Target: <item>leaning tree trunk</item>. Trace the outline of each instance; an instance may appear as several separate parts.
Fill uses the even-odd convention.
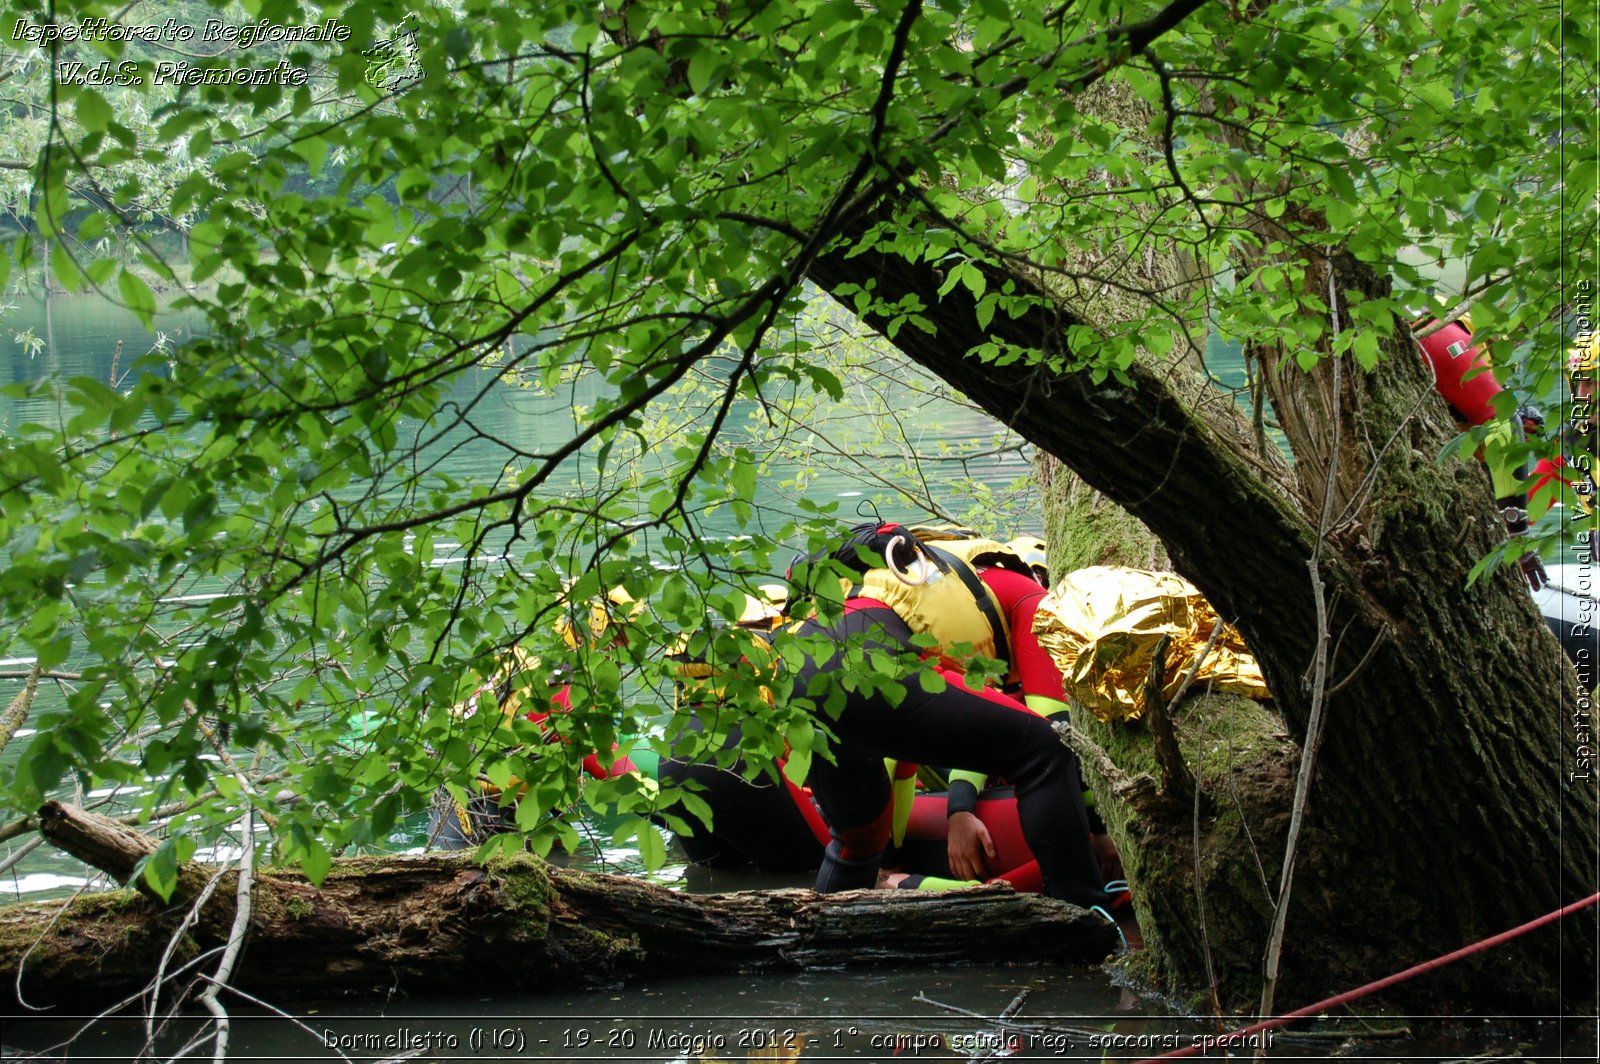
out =
[[[1329,698],[1278,999],[1286,1007],[1374,978],[1526,921],[1596,891],[1595,793],[1570,777],[1573,741],[1557,713],[1579,697],[1574,678],[1514,573],[1502,572],[1467,588],[1466,572],[1502,535],[1479,471],[1433,460],[1447,440],[1440,407],[1405,336],[1382,338],[1387,356],[1374,374],[1345,372],[1340,399],[1344,456],[1361,460],[1371,500],[1324,541],[1320,570],[1327,606],[1320,614],[1308,567],[1320,535],[1296,497],[1269,482],[1154,369],[1135,363],[1119,382],[1047,367],[1094,362],[1067,349],[1067,329],[1087,322],[1026,277],[984,264],[988,291],[1007,283],[1041,301],[1016,318],[1000,314],[982,328],[974,298],[962,284],[941,296],[937,264],[911,263],[862,239],[871,223],[895,214],[887,203],[811,269],[813,280],[853,308],[853,293],[869,289],[883,305],[919,305],[934,331],[898,328],[869,313],[865,322],[1141,520],[1164,543],[1174,566],[1237,624],[1262,663],[1290,740],[1303,744],[1312,706],[1305,679],[1320,639],[1330,633]],[[1555,1009],[1562,998],[1593,1001],[1596,925],[1592,910],[1562,927],[1518,940],[1493,954],[1396,989],[1395,998],[1413,1006],[1454,1003],[1489,1011]],[[1153,921],[1160,962],[1185,987],[1204,986],[1208,970],[1192,882],[1193,812],[1159,804],[1137,811],[1170,878],[1134,883]],[[1260,956],[1269,909],[1250,848],[1208,855],[1209,904],[1239,894],[1226,923],[1233,934],[1255,936],[1235,963]],[[1381,278],[1347,256],[1335,256],[1338,297],[1386,295]],[[992,339],[1036,351],[1043,357],[995,366],[965,356]],[[1245,770],[1259,791],[1293,767],[1269,751]],[[1234,804],[1225,780],[1217,782],[1214,809]],[[1240,970],[1218,973],[1226,986],[1239,986],[1253,975]],[[1269,836],[1257,809],[1243,826]],[[1253,1004],[1244,992],[1228,1005]]]
[[[464,855],[341,859],[319,887],[291,870],[264,870],[255,879],[246,959],[232,985],[281,1003],[354,994],[481,992],[597,985],[652,976],[731,971],[770,972],[865,964],[1099,960],[1116,947],[1117,932],[1099,917],[1064,903],[999,887],[949,893],[859,891],[825,896],[801,889],[694,896],[625,876],[565,870],[526,854],[480,866]],[[180,947],[166,969],[187,983],[196,976],[187,963],[227,941],[235,916],[236,872],[185,866],[172,904],[123,893],[92,895],[64,903],[36,903],[0,908],[0,980],[8,989],[9,1008],[70,1005],[74,1012],[134,996],[149,984],[175,932]],[[40,812],[41,830],[57,845],[125,881],[156,843],[98,815],[52,803]],[[214,875],[223,876],[192,928],[179,932],[180,921]]]

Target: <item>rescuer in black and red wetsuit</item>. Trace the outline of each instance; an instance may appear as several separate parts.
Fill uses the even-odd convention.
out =
[[[949,681],[936,693],[908,675],[898,705],[878,686],[858,683],[841,692],[842,706],[817,710],[817,715],[837,736],[832,759],[814,758],[809,781],[832,832],[816,885],[822,892],[873,886],[891,832],[891,783],[882,766],[883,759],[970,769],[1007,780],[1015,787],[1018,816],[1024,836],[1042,871],[1046,893],[1089,908],[1110,901],[1093,851],[1074,757],[1043,718]],[[917,539],[898,525],[883,525],[872,548],[886,561],[853,581],[842,615],[831,623],[813,619],[798,626],[797,634],[825,637],[836,645],[832,652],[806,657],[798,672],[794,693],[807,694],[815,677],[846,669],[846,642],[863,639],[866,649],[904,657],[924,654],[912,636],[929,635],[946,657],[964,648],[991,658],[1009,653],[1010,637],[999,598],[966,562]]]

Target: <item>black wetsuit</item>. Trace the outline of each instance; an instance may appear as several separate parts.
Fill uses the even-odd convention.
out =
[[[816,884],[823,892],[874,886],[881,857],[889,837],[890,782],[882,764],[884,758],[969,769],[1004,778],[1015,786],[1021,829],[1042,870],[1047,894],[1087,907],[1109,901],[1093,851],[1074,757],[1043,717],[1010,709],[953,685],[931,695],[913,680],[897,706],[878,693],[849,691],[837,719],[819,709],[818,715],[836,735],[833,763],[820,755],[812,760],[809,783],[833,833]],[[829,628],[807,621],[800,634],[824,634],[840,642],[859,633],[869,633],[868,645],[898,654],[912,650],[910,627],[893,611],[879,605],[849,611]],[[807,659],[796,680],[795,693],[804,693],[813,675],[838,668],[837,653],[823,660]]]

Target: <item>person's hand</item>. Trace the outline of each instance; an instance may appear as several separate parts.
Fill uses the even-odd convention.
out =
[[[1103,876],[1107,881],[1126,880],[1126,875],[1118,850],[1108,834],[1098,833],[1090,835],[1090,842]]]
[[[1543,564],[1540,555],[1535,551],[1530,550],[1519,557],[1518,564],[1524,576],[1528,580],[1531,590],[1538,592],[1551,582]]]
[[[974,813],[958,812],[948,818],[947,851],[951,870],[956,878],[982,881],[990,877],[990,864],[998,855],[988,829]]]

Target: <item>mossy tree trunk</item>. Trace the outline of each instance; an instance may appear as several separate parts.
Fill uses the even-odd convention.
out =
[[[1335,390],[1327,369],[1307,379],[1279,373],[1277,402],[1294,404],[1296,381],[1337,398],[1339,519],[1322,535],[1312,494],[1290,487],[1241,442],[1231,416],[1197,398],[1178,373],[1137,362],[1118,379],[1048,367],[1094,361],[1068,348],[1069,327],[1115,328],[1017,271],[981,263],[989,292],[1006,285],[1040,300],[1018,317],[995,316],[985,327],[966,285],[942,294],[938,264],[912,262],[865,242],[822,258],[811,275],[849,307],[864,289],[887,305],[918,306],[934,329],[898,328],[869,313],[865,322],[1063,464],[1084,485],[1117,503],[1159,539],[1174,567],[1240,628],[1264,667],[1288,741],[1303,744],[1313,706],[1306,678],[1320,641],[1329,638],[1329,700],[1292,905],[1279,1003],[1290,1008],[1480,939],[1596,892],[1593,783],[1569,779],[1574,749],[1560,709],[1576,705],[1576,681],[1513,570],[1465,586],[1467,572],[1503,535],[1481,470],[1435,461],[1452,431],[1406,335],[1380,337],[1384,357],[1375,373],[1346,371]],[[1229,954],[1210,958],[1232,1007],[1250,1006],[1271,906],[1260,882],[1274,884],[1295,754],[1290,748],[1258,743],[1258,755],[1203,780],[1202,850],[1213,948],[1225,937]],[[1596,922],[1590,914],[1394,991],[1407,1004],[1554,1010],[1561,999],[1593,1001]],[[1122,844],[1145,852],[1132,858],[1136,890],[1151,924],[1156,960],[1181,986],[1195,990],[1209,981],[1194,883],[1194,813],[1125,787],[1137,807],[1107,811]],[[1304,281],[1310,291],[1335,291],[1344,322],[1353,296],[1386,297],[1386,284],[1362,263],[1339,254]],[[1040,358],[999,365],[965,357],[993,339],[1039,353]],[[1148,767],[1119,737],[1100,736],[1131,777]],[[874,221],[915,227],[916,208],[885,204]],[[1309,565],[1320,539],[1325,610],[1319,611]],[[1082,533],[1057,520],[1050,534],[1073,543]],[[1248,730],[1269,737],[1274,724],[1256,720]]]

